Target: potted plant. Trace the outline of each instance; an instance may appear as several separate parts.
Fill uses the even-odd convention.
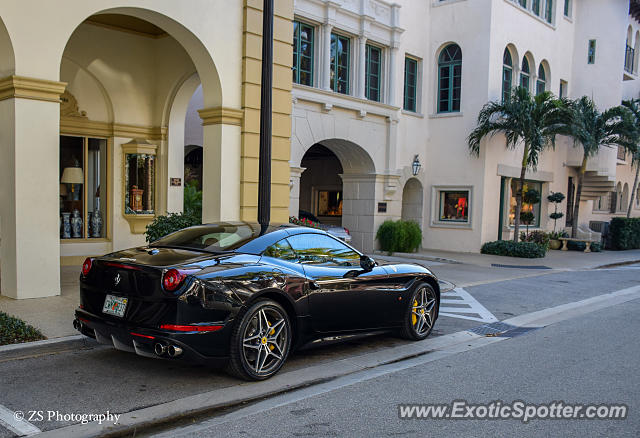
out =
[[[559,249],[561,246],[561,241],[557,239],[563,236],[564,232],[558,233],[556,230],[557,220],[563,217],[565,215],[561,212],[558,212],[558,204],[562,202],[565,198],[565,195],[560,192],[552,192],[547,198],[549,202],[554,203],[554,212],[549,215],[550,218],[554,220],[554,231],[550,235],[551,240],[549,245],[551,249]]]

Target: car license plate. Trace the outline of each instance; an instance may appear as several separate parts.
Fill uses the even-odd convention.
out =
[[[102,312],[119,317],[123,317],[125,312],[128,301],[128,299],[124,297],[121,297],[108,294],[106,296]]]

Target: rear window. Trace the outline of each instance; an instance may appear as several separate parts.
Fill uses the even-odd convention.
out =
[[[181,230],[164,237],[151,243],[151,246],[157,246],[181,248],[200,250],[215,252],[231,251],[239,248],[259,236],[259,230],[247,224],[236,225],[232,224],[226,224],[224,225],[212,225],[193,227]]]

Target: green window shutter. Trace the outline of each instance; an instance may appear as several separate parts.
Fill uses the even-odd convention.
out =
[[[350,57],[350,41],[348,38],[335,34],[331,34],[331,54],[330,65],[331,69],[330,74],[331,89],[335,92],[343,94],[349,94],[349,79]]]
[[[294,21],[293,56],[293,82],[304,85],[313,86],[313,71],[314,65],[313,60],[314,56],[314,28],[306,24],[296,21]]]
[[[381,101],[380,88],[381,79],[380,81],[381,63],[381,50],[378,48],[370,45],[366,45],[366,58],[365,63],[366,67],[365,76],[365,97],[370,100],[375,101]]]
[[[405,70],[404,93],[404,103],[403,108],[408,111],[416,112],[417,108],[416,96],[417,92],[417,61],[411,58],[407,57],[405,59]]]

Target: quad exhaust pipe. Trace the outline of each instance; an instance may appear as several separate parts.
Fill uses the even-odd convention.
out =
[[[81,322],[77,319],[74,319],[73,322],[73,326],[75,330],[81,331],[82,327],[82,326]]]
[[[174,345],[167,345],[157,342],[154,347],[154,351],[157,356],[164,356],[165,354],[172,358],[176,358],[182,355],[183,351],[181,347]]]

